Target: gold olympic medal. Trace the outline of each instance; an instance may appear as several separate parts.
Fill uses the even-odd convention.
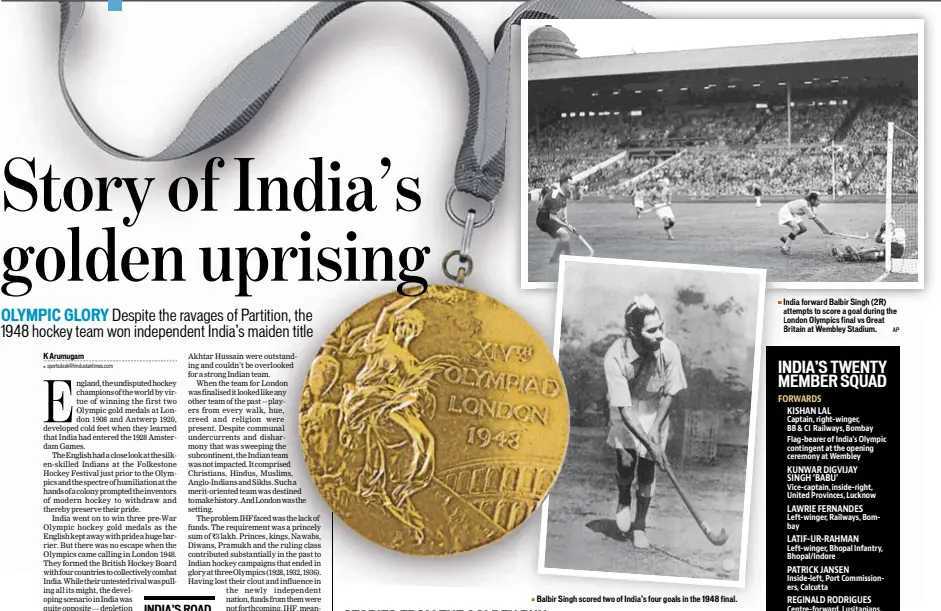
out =
[[[407,297],[394,293],[378,298],[356,311],[331,335],[311,365],[302,394],[299,415],[300,439],[311,476],[331,510],[356,532],[389,549],[422,556],[448,555],[476,549],[503,537],[532,515],[553,484],[563,461],[569,434],[568,400],[560,370],[552,354],[535,330],[512,310],[486,295],[460,287],[433,285],[421,296]]]

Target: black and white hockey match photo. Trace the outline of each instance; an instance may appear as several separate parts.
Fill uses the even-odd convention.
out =
[[[761,341],[766,270],[565,256],[561,257],[554,345],[569,397],[571,426],[565,463],[543,507],[539,572],[560,575],[744,587],[760,370]]]
[[[923,68],[924,21],[916,19],[701,19],[524,20],[522,101],[522,288],[552,288],[557,280],[561,255],[764,268],[771,288],[871,288],[878,280],[883,288],[923,288],[923,129],[924,87]]]

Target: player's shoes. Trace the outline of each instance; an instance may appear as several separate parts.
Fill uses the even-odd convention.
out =
[[[789,247],[785,245],[780,248],[780,250],[783,254],[787,255],[791,255],[791,252]]]
[[[668,235],[668,240],[671,240],[672,241],[676,239],[671,235],[669,237]]]
[[[843,253],[839,249],[837,246],[831,246],[831,254],[838,262],[842,262],[844,259]]]
[[[632,533],[632,539],[634,547],[638,549],[646,549],[650,547],[645,531],[641,530],[633,530]]]

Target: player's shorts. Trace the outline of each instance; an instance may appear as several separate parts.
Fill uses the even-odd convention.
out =
[[[622,422],[609,425],[607,445],[616,449],[636,450],[639,458],[649,458],[647,449],[629,430]],[[644,414],[639,414],[633,407],[629,407],[633,412],[643,430],[648,433],[652,430],[656,417],[656,412]],[[660,447],[666,450],[670,432],[669,419],[665,419],[661,427]]]
[[[901,258],[904,253],[904,246],[897,242],[892,242],[890,247],[891,257],[894,258]]]
[[[550,236],[555,237],[559,229],[563,229],[565,227],[554,219],[550,218],[550,213],[547,211],[541,211],[537,213],[536,226],[542,231]]]
[[[785,226],[791,223],[799,223],[803,222],[803,218],[793,215],[788,207],[785,204],[779,211],[778,215],[778,219],[779,225]]]
[[[644,202],[635,200],[633,204],[634,208],[642,210],[644,207]]]
[[[662,220],[675,220],[675,219],[671,206],[667,206],[657,209],[656,212],[657,216]]]

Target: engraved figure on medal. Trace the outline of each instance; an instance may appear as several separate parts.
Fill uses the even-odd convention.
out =
[[[346,492],[380,505],[405,526],[420,544],[424,537],[423,519],[410,500],[412,495],[428,486],[434,473],[434,438],[423,421],[434,417],[436,400],[430,389],[433,377],[455,359],[448,355],[432,355],[421,361],[409,352],[409,344],[422,333],[425,321],[421,312],[411,308],[423,297],[403,297],[382,309],[374,325],[367,324],[351,329],[341,327],[314,362],[308,380],[312,400],[309,405],[315,408],[320,398],[332,389],[342,369],[332,352],[350,360],[365,356],[365,362],[356,374],[352,383],[344,384],[338,405],[319,403],[333,413],[334,430],[317,430],[315,421],[324,416],[308,409],[302,418],[302,425],[309,422],[324,466],[328,457],[325,451],[359,454],[358,474],[352,487],[340,477],[337,485]],[[339,472],[323,474],[336,481]]]
[[[524,320],[495,300],[465,288],[435,285],[419,296],[386,295],[366,305],[341,324],[314,359],[305,384],[300,409],[300,433],[309,472],[332,511],[357,532],[390,549],[421,555],[444,555],[474,549],[500,538],[532,514],[556,478],[567,444],[568,412],[563,382],[551,353]]]

